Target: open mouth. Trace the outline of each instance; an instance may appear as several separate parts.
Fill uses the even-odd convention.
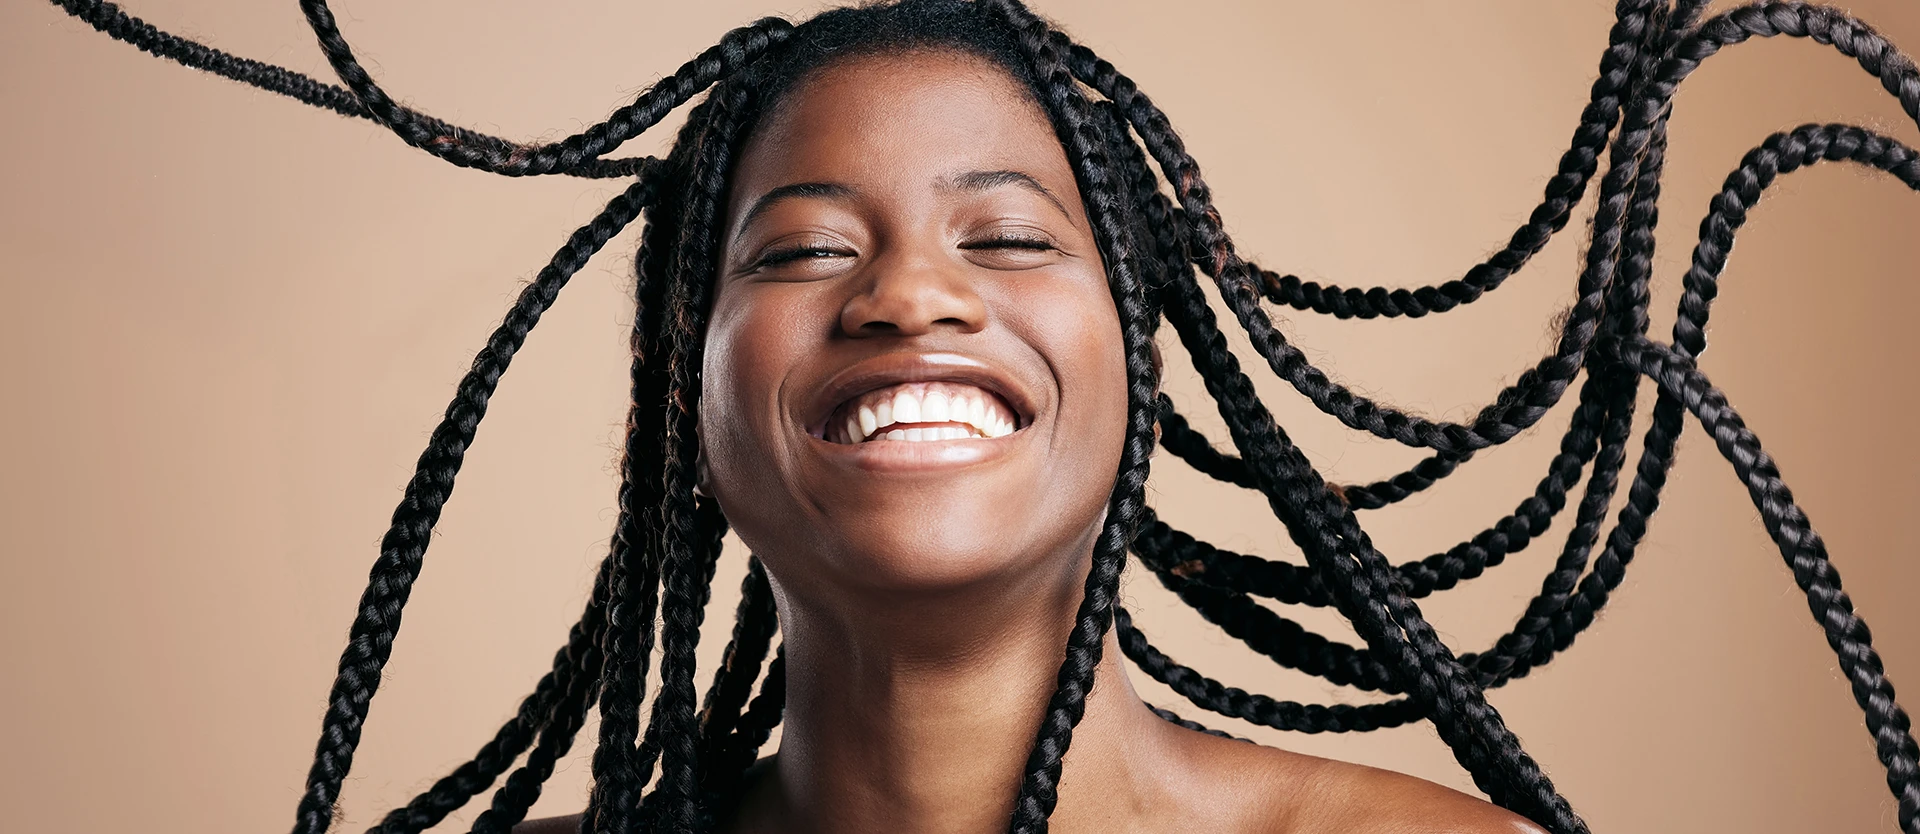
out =
[[[1007,436],[1023,427],[1020,415],[1001,396],[975,385],[954,381],[903,382],[867,391],[837,406],[828,418],[822,437],[831,442],[846,445],[880,442],[921,442],[992,439]]]

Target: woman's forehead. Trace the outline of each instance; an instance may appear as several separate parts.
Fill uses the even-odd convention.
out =
[[[752,201],[767,190],[798,181],[859,183],[873,187],[931,185],[968,170],[1011,170],[1024,172],[1056,190],[1073,188],[1072,170],[1047,118],[1023,83],[989,60],[953,50],[924,50],[848,58],[809,73],[766,117],[747,142],[734,179],[733,201]]]

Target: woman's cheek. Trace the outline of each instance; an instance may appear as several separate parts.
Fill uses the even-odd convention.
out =
[[[743,503],[746,496],[737,494],[744,485],[739,477],[742,460],[754,457],[753,445],[763,439],[764,431],[754,428],[761,420],[758,392],[777,390],[777,354],[766,341],[766,328],[753,320],[756,307],[734,291],[717,299],[709,324],[703,362],[700,438],[715,496],[725,505]]]
[[[779,487],[793,476],[784,465],[793,449],[786,449],[805,429],[790,424],[792,416],[782,399],[788,379],[819,350],[818,298],[806,298],[801,285],[767,284],[725,288],[717,299],[710,317],[703,367],[700,439],[714,487],[712,492],[734,518],[736,508],[792,503]]]

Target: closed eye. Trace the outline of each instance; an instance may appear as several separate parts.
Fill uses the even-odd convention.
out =
[[[1020,249],[1036,251],[1049,251],[1057,248],[1050,239],[1036,236],[1023,236],[1003,235],[987,239],[961,244],[959,248],[966,250],[999,249]]]
[[[836,257],[850,257],[852,253],[818,246],[800,246],[772,251],[764,255],[754,264],[754,268],[767,268],[809,259]]]
[[[799,245],[773,250],[763,255],[750,269],[756,270],[777,268],[784,265],[835,258],[855,257],[857,253],[832,247],[815,245]],[[1016,250],[1030,252],[1056,251],[1057,247],[1049,237],[1037,235],[1002,234],[996,236],[962,243],[957,247],[963,250],[976,251]]]

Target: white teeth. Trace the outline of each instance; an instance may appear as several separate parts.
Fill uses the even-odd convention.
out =
[[[872,438],[872,440],[891,440],[917,442],[955,440],[995,436],[978,429],[948,425],[944,426],[920,427],[888,430]],[[861,441],[850,441],[856,443]]]
[[[917,423],[922,421],[920,398],[907,391],[900,391],[893,399],[893,422],[900,423]]]
[[[854,399],[839,412],[843,421],[829,430],[828,439],[850,444],[883,440],[910,441],[936,441],[1004,437],[1017,430],[1017,421],[1000,398],[978,387],[965,383],[937,381],[901,384],[873,391]]]
[[[949,418],[950,399],[936,390],[926,394],[922,402],[920,421],[931,423],[947,422]]]

